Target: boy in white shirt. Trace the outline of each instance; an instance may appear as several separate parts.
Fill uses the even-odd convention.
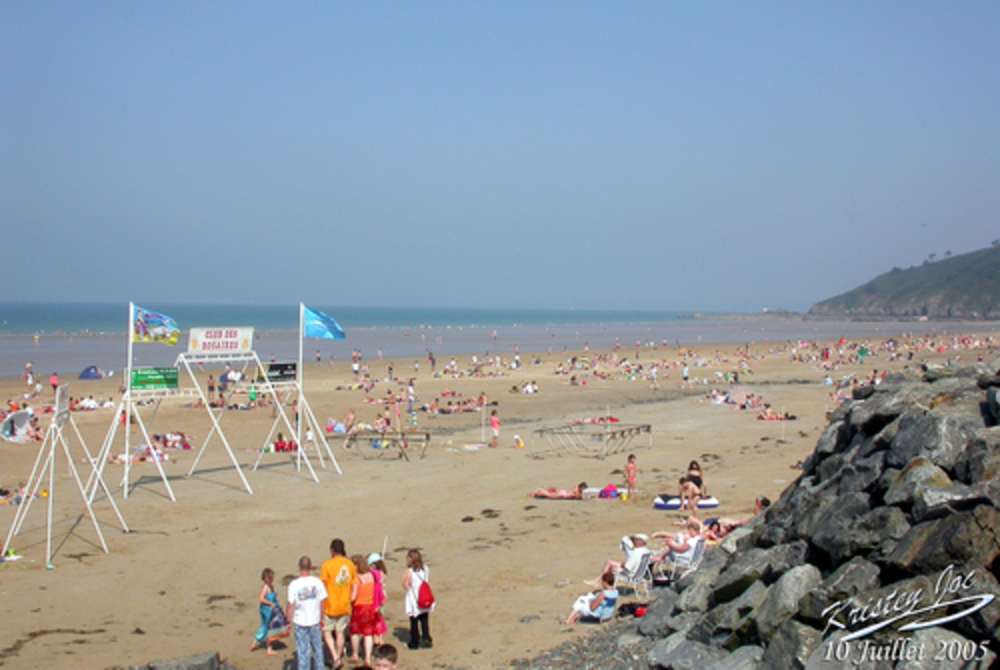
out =
[[[299,670],[324,670],[324,660],[321,627],[321,617],[323,602],[328,595],[323,582],[311,574],[312,563],[308,556],[304,556],[299,559],[300,576],[289,584],[288,592],[287,618],[294,629]]]

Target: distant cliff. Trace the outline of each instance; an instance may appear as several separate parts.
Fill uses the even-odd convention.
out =
[[[810,309],[809,314],[821,316],[922,317],[934,319],[1000,319],[1000,245],[907,269],[896,268],[851,291],[818,303]]]

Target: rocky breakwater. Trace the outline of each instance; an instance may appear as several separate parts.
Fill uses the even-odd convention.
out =
[[[879,386],[856,389],[853,400],[837,409],[798,478],[771,508],[731,534],[707,555],[699,569],[656,597],[638,631],[658,641],[648,654],[649,667],[681,670],[717,668],[764,669],[829,668],[989,668],[998,662],[1000,609],[1000,511],[1000,374],[1000,359],[989,366],[920,368],[887,377]]]

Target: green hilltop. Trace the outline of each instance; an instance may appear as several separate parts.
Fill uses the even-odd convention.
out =
[[[896,268],[851,291],[818,303],[809,310],[809,315],[824,316],[908,317],[926,317],[932,319],[1000,319],[1000,246],[995,243],[993,247],[932,262],[933,256],[921,266],[904,269]]]

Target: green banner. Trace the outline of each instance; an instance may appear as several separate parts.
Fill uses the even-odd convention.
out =
[[[131,387],[134,389],[146,390],[161,389],[178,389],[178,368],[139,368],[132,371]]]

